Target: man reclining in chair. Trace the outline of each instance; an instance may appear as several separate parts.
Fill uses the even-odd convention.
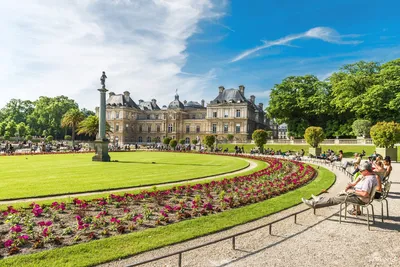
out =
[[[363,177],[361,179],[357,179],[354,183],[347,184],[345,192],[333,197],[319,197],[311,196],[314,198],[311,200],[307,200],[303,198],[302,199],[303,202],[310,207],[315,209],[325,207],[336,205],[345,202],[351,203],[356,205],[359,204],[363,205],[369,202],[370,198],[370,193],[374,187],[378,186],[378,180],[375,175],[372,171],[372,165],[368,162],[364,162],[359,165],[359,171]]]

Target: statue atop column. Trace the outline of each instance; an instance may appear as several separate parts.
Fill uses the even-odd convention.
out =
[[[105,81],[107,78],[106,73],[105,75],[105,70],[104,72],[103,70],[102,75],[100,78],[101,83],[102,87],[102,89],[105,89]]]

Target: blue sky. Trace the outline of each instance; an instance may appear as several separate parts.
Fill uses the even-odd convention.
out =
[[[246,86],[246,96],[255,95],[257,102],[267,103],[270,89],[288,75],[314,74],[323,80],[342,65],[360,60],[371,60],[383,62],[400,57],[400,21],[398,13],[400,2],[384,0],[344,1],[282,1],[254,0],[250,1],[206,0],[80,0],[29,0],[22,5],[19,1],[8,0],[3,2],[0,12],[0,23],[5,26],[0,37],[2,45],[0,51],[0,81],[2,85],[0,103],[0,108],[12,98],[36,99],[41,95],[54,96],[63,94],[75,99],[83,107],[92,109],[98,104],[98,89],[101,71],[105,70],[108,76],[107,85],[110,90],[119,93],[129,90],[134,101],[156,99],[161,106],[172,101],[177,87],[181,100],[210,101],[216,96],[220,85],[230,88],[236,88],[242,84]]]

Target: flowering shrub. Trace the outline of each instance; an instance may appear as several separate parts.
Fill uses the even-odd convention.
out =
[[[46,249],[61,245],[68,245],[78,242],[84,242],[113,235],[117,235],[175,222],[186,219],[211,214],[265,200],[297,188],[312,180],[316,173],[314,169],[299,162],[273,158],[255,157],[247,157],[253,159],[262,160],[268,162],[268,167],[252,174],[200,184],[176,186],[166,190],[143,191],[137,194],[126,193],[122,195],[111,194],[106,198],[94,199],[90,201],[75,198],[71,203],[55,202],[47,206],[32,203],[29,209],[23,209],[17,210],[10,206],[5,210],[0,212],[0,232],[6,233],[3,240],[0,244],[0,256],[10,255],[21,252],[28,253],[35,249]]]

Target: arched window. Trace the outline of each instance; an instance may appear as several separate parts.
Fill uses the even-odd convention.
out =
[[[185,144],[190,144],[190,138],[188,137],[186,137],[185,142]]]
[[[147,138],[147,142],[150,143],[151,143],[151,137],[149,135]]]
[[[141,143],[142,141],[142,137],[140,135],[138,138],[138,142]]]

